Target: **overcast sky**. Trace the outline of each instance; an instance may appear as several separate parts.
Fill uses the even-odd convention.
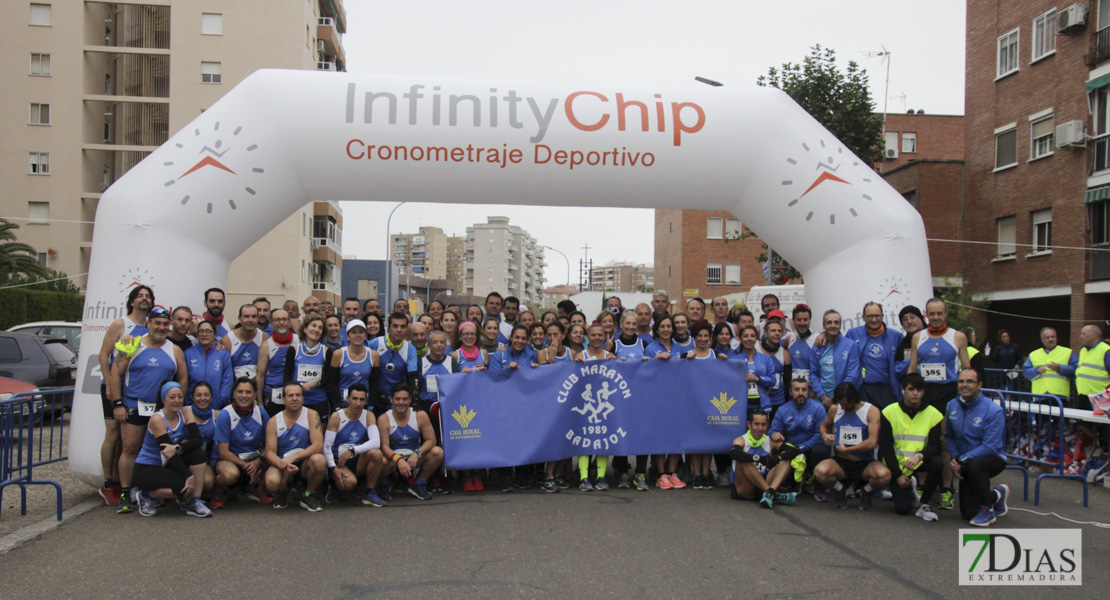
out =
[[[509,79],[574,83],[688,85],[696,74],[734,86],[750,86],[771,66],[801,61],[815,43],[836,50],[843,66],[852,59],[869,71],[873,100],[882,111],[886,65],[862,53],[887,48],[891,53],[888,111],[892,113],[921,108],[932,114],[963,114],[965,7],[964,0],[871,3],[800,0],[778,4],[729,1],[631,1],[563,0],[556,2],[411,0],[407,1],[347,0],[348,26],[344,42],[349,73]],[[412,232],[422,225],[442,227],[448,234],[465,234],[465,227],[494,215],[507,216],[543,244],[562,250],[570,260],[572,282],[577,283],[577,265],[587,243],[596,266],[611,261],[653,262],[653,211],[628,209],[564,209],[502,205],[408,204],[395,211],[391,231]],[[344,202],[344,254],[368,259],[384,259],[386,252],[386,220],[395,202]],[[548,251],[548,285],[565,282],[567,266],[560,255]],[[613,235],[613,223],[635,235]]]

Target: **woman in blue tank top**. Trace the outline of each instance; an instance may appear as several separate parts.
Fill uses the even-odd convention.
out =
[[[565,333],[565,328],[558,320],[554,320],[545,327],[547,345],[539,354],[538,364],[543,365],[570,362],[574,359],[569,349],[563,345],[563,341]]]
[[[685,313],[680,312],[672,316],[673,322],[673,331],[672,338],[675,348],[672,354],[675,358],[681,356],[688,352],[694,348],[694,339],[690,332],[690,323],[689,316]]]
[[[203,449],[203,438],[191,410],[184,407],[184,391],[178,382],[168,382],[161,387],[160,394],[164,408],[156,412],[149,421],[140,451],[136,457],[134,472],[134,487],[131,500],[139,503],[139,513],[144,516],[157,515],[154,499],[177,499],[181,508],[191,516],[208,517],[212,513],[200,498],[207,461]]]
[[[453,352],[453,357],[458,363],[462,372],[466,373],[484,370],[489,367],[489,358],[487,352],[478,345],[478,327],[476,323],[467,321],[459,325],[459,341],[460,347]]]
[[[643,360],[649,359],[644,352],[644,345],[636,330],[637,322],[636,314],[631,311],[626,311],[621,315],[620,324],[621,328],[617,337],[613,339],[609,346],[609,350],[615,355],[618,360],[626,361]]]
[[[218,455],[215,451],[213,439],[214,438],[216,421],[212,401],[213,395],[211,386],[205,381],[198,381],[193,389],[193,404],[187,408],[197,425],[203,440],[202,449],[209,462],[205,465],[203,481],[203,490],[206,494],[212,491],[215,481],[215,474],[211,467],[215,462],[214,457]]]
[[[304,406],[316,411],[325,420],[332,411],[327,396],[327,383],[324,376],[325,367],[332,352],[323,344],[324,320],[320,315],[314,313],[305,318],[301,327],[299,344],[286,359],[285,374],[285,382],[295,381],[301,384],[304,390]]]

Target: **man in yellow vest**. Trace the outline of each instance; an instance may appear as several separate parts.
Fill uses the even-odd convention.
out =
[[[1071,380],[1075,375],[1079,362],[1076,356],[1069,348],[1058,345],[1056,329],[1046,326],[1039,331],[1043,347],[1030,353],[1023,366],[1023,374],[1032,384],[1032,393],[1037,394],[1052,394],[1066,399],[1070,396]]]
[[[1102,333],[1100,327],[1093,325],[1088,325],[1081,329],[1079,338],[1082,345],[1079,356],[1079,365],[1075,372],[1076,382],[1079,404],[1079,408],[1090,409],[1089,396],[1102,392],[1110,382],[1110,345],[1102,341]]]
[[[915,515],[927,521],[937,521],[939,516],[930,508],[930,501],[936,489],[941,483],[944,465],[941,455],[943,414],[931,405],[922,402],[925,388],[925,379],[918,372],[907,373],[903,383],[903,398],[899,402],[889,405],[881,411],[879,450],[880,457],[894,476],[890,486],[897,515],[908,515],[913,507],[918,474],[925,473],[920,506]]]

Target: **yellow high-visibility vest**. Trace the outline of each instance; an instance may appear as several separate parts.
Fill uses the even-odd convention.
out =
[[[1085,348],[1081,349],[1079,357],[1079,366],[1076,372],[1076,381],[1077,393],[1085,395],[1094,395],[1102,392],[1110,382],[1110,374],[1106,371],[1104,362],[1105,354],[1110,348],[1106,343],[1100,341],[1094,348],[1090,349]]]
[[[1070,386],[1069,377],[1047,368],[1043,373],[1039,373],[1032,381],[1032,393],[1037,394],[1052,394],[1064,397],[1070,396]],[[1069,364],[1072,352],[1069,348],[1061,346],[1055,346],[1051,352],[1046,353],[1042,347],[1028,354],[1030,363],[1035,369],[1052,362],[1065,366]]]
[[[911,419],[902,409],[899,403],[893,403],[883,409],[882,413],[891,424],[894,441],[894,447],[900,469],[904,475],[911,475],[914,471],[904,468],[905,460],[924,449],[930,432],[944,417],[938,410],[928,404]],[[921,467],[922,463],[918,463],[917,468]]]

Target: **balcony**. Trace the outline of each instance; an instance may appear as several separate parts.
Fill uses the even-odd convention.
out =
[[[329,61],[321,61],[317,63],[317,70],[322,71],[337,71],[335,62]]]
[[[1094,68],[1110,59],[1110,27],[1105,27],[1097,32],[1096,37],[1096,48],[1094,53],[1086,55],[1086,65],[1090,68]]]
[[[312,284],[314,291],[322,291],[333,294],[337,297],[341,296],[341,291],[340,287],[330,282],[318,280],[314,280]]]
[[[1097,250],[1091,253],[1090,270],[1090,281],[1100,281],[1110,279],[1110,243],[1103,244],[1093,244],[1092,247]]]
[[[330,57],[344,58],[344,52],[341,34],[336,26],[335,20],[330,17],[319,17],[317,25],[317,36],[318,42],[322,42],[320,50]]]

